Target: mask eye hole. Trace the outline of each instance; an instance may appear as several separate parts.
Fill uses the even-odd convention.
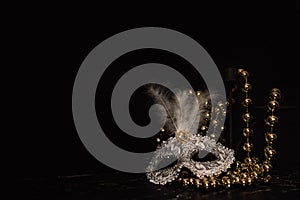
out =
[[[200,162],[212,161],[217,160],[217,157],[213,154],[209,152],[205,151],[202,151],[194,153],[192,157],[191,158],[193,161]]]

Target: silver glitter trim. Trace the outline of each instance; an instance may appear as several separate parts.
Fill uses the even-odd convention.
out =
[[[188,141],[184,143],[180,142],[176,137],[171,137],[161,145],[161,148],[157,149],[155,154],[146,170],[147,171],[146,175],[150,182],[157,184],[165,185],[166,183],[174,181],[179,175],[182,167],[188,168],[192,173],[200,179],[202,179],[206,176],[218,175],[222,173],[222,172],[226,172],[235,159],[233,150],[227,148],[220,143],[218,143],[213,139],[212,139],[207,136],[195,135],[191,135]],[[197,153],[202,151],[207,151],[211,153],[217,157],[217,159],[212,161],[200,162],[192,160],[192,156]],[[177,158],[176,164],[168,168],[164,169],[159,169],[159,164],[164,161],[170,158]]]

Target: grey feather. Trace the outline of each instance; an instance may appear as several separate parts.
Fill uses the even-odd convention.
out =
[[[199,98],[193,93],[189,93],[189,90],[177,90],[173,93],[169,91],[162,87],[156,86],[151,86],[148,90],[148,94],[152,97],[155,103],[162,105],[161,109],[165,109],[165,113],[167,114],[167,118],[165,124],[165,128],[168,132],[173,133],[177,132],[181,130],[185,130],[192,134],[196,134],[198,130],[200,121],[203,120],[201,116],[202,116],[203,112],[207,111],[207,108],[204,106],[206,101],[209,101],[210,97],[209,92],[202,92]],[[166,116],[160,116],[163,121]]]

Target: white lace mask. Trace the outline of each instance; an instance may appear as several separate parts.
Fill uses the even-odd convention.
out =
[[[218,143],[213,139],[207,136],[202,136],[198,134],[199,123],[201,120],[201,115],[203,104],[207,101],[208,97],[207,95],[202,95],[202,98],[195,99],[193,95],[189,95],[186,91],[179,91],[176,95],[179,105],[174,105],[174,102],[169,102],[166,94],[156,89],[152,89],[150,90],[157,103],[161,103],[167,112],[168,116],[166,123],[168,129],[175,132],[176,137],[171,137],[162,143],[161,147],[157,149],[146,171],[147,178],[154,183],[163,185],[176,179],[179,175],[183,167],[187,168],[196,176],[201,179],[207,176],[218,175],[226,171],[234,161],[234,151],[225,147],[220,143]],[[211,161],[200,162],[192,159],[193,155],[205,151],[212,154],[218,159]],[[161,170],[159,165],[167,160],[170,160],[170,158],[176,161],[174,165]]]

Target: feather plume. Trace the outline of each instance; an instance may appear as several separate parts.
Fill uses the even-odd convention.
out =
[[[158,117],[162,120],[166,119],[164,127],[168,132],[173,133],[177,131],[178,129],[178,124],[180,116],[180,112],[178,102],[177,103],[175,98],[174,100],[174,94],[170,91],[163,87],[156,85],[153,85],[149,86],[147,91],[149,95],[153,99],[154,103],[162,105],[162,107],[159,107],[159,112],[160,114],[166,112],[167,116],[161,115]]]
[[[195,134],[198,132],[199,124],[202,119],[202,115],[204,111],[208,111],[204,104],[211,98],[208,92],[201,92],[200,98],[199,96],[198,99],[196,95],[189,92],[191,90],[177,90],[173,93],[165,88],[160,86],[155,85],[153,86],[149,86],[148,90],[148,94],[152,97],[155,103],[162,105],[161,109],[164,109],[167,116],[160,116],[163,121],[166,118],[165,126],[164,127],[168,132],[173,133],[177,132],[181,130],[186,130],[191,134]],[[165,113],[162,110],[161,113]]]

